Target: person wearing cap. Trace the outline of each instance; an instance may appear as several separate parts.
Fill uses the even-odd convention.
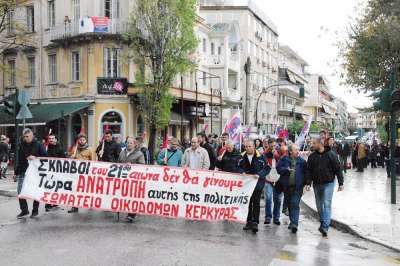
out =
[[[168,147],[160,152],[157,159],[157,163],[160,165],[165,165],[169,166],[180,167],[181,166],[182,158],[183,154],[179,147],[179,144],[177,139],[176,138],[172,138],[169,142]]]
[[[87,136],[84,134],[79,134],[78,137],[77,143],[73,149],[72,152],[71,157],[72,159],[81,160],[95,161],[96,159],[96,154],[93,149],[89,146],[87,140]],[[67,212],[70,213],[74,213],[78,212],[78,208],[74,207],[73,207]]]

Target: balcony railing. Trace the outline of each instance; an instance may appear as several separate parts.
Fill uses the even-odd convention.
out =
[[[79,24],[74,22],[57,25],[49,29],[49,40],[52,41],[60,40],[70,38],[81,35],[88,34],[122,34],[128,31],[128,22],[124,20],[116,19],[109,19],[107,30],[104,32],[90,32],[86,31],[79,27]]]

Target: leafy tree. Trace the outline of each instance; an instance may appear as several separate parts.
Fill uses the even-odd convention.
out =
[[[389,86],[390,72],[399,69],[400,65],[400,1],[396,0],[369,0],[362,16],[356,19],[355,23],[350,26],[347,39],[342,44],[341,54],[344,62],[344,67],[346,71],[346,79],[348,84],[354,86],[359,90],[368,91],[373,91]]]
[[[136,1],[134,9],[130,17],[129,29],[125,37],[136,64],[142,69],[136,73],[136,85],[143,90],[138,93],[139,101],[139,106],[142,111],[149,128],[149,150],[153,160],[155,151],[157,131],[167,126],[173,101],[174,100],[169,91],[174,79],[179,73],[183,73],[189,70],[193,65],[190,60],[190,56],[196,49],[198,42],[194,32],[194,28],[196,20],[196,0],[147,0],[145,1]]]
[[[294,135],[299,134],[304,126],[304,121],[297,120],[288,125],[288,130],[291,135]]]
[[[321,128],[319,126],[317,122],[312,122],[310,126],[310,132],[320,132]]]

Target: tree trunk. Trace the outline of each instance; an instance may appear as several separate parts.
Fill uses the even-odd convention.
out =
[[[157,139],[157,129],[155,124],[154,123],[150,123],[149,128],[149,142],[148,146],[150,157],[150,164],[153,164],[154,162],[155,154]]]

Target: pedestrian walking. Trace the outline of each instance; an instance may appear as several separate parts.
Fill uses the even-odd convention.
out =
[[[257,151],[256,151],[254,142],[248,139],[245,143],[245,152],[243,153],[239,162],[239,172],[243,174],[253,175],[258,180],[255,188],[250,199],[247,220],[247,222],[243,230],[250,230],[254,233],[258,233],[258,228],[260,212],[260,204],[261,196],[265,183],[266,176],[270,173],[271,168],[266,164],[264,156]]]
[[[2,178],[6,179],[6,175],[8,166],[9,158],[10,160],[9,146],[6,141],[7,141],[7,137],[5,135],[1,135],[0,138],[0,179],[2,179]]]
[[[122,150],[120,153],[118,160],[119,163],[140,164],[145,164],[145,158],[143,153],[140,148],[140,144],[136,139],[132,137],[128,137],[126,141],[127,147],[126,145],[126,149]],[[129,222],[133,222],[136,217],[136,213],[129,213],[125,219]]]
[[[193,137],[191,141],[191,147],[185,150],[182,161],[182,166],[194,170],[208,170],[210,167],[210,162],[208,152],[204,148],[200,147],[199,139],[197,137]]]
[[[333,194],[335,177],[337,177],[339,185],[338,191],[342,191],[344,188],[343,184],[344,180],[338,159],[332,152],[325,149],[325,147],[319,138],[318,138],[313,141],[314,151],[308,158],[306,175],[306,190],[309,191],[312,184],[315,196],[316,204],[320,219],[320,225],[319,230],[324,237],[327,236],[331,221],[331,206]]]
[[[82,133],[78,135],[76,144],[72,149],[70,156],[73,159],[80,160],[95,161],[96,159],[96,154],[92,148],[88,145],[87,136]],[[70,213],[74,213],[78,212],[78,208],[74,207],[73,207],[67,212]]]
[[[348,164],[347,162],[351,152],[349,144],[345,141],[343,140],[338,146],[338,153],[340,158],[340,162],[342,166],[342,168],[345,173],[347,172]]]
[[[168,148],[161,150],[158,156],[157,163],[160,165],[165,165],[169,166],[180,167],[181,166],[182,158],[183,154],[179,147],[179,144],[177,139],[176,138],[172,138],[168,145]]]
[[[277,191],[275,185],[279,178],[276,172],[276,164],[279,159],[279,155],[275,148],[276,144],[274,139],[270,139],[264,142],[264,157],[267,164],[271,169],[269,174],[266,178],[266,181],[264,189],[265,203],[265,217],[264,224],[271,224],[272,218],[275,225],[280,225],[280,213],[282,205],[282,198],[283,194]]]
[[[43,146],[35,139],[32,130],[28,128],[24,128],[22,135],[22,141],[17,153],[18,163],[15,168],[15,177],[17,181],[17,191],[20,195],[22,188],[26,171],[29,165],[29,160],[33,160],[37,157],[43,157],[47,155],[45,150]],[[26,199],[19,198],[19,204],[21,212],[17,216],[18,219],[20,219],[28,215],[29,215],[29,211],[28,206]],[[33,201],[33,205],[32,212],[30,218],[38,217],[39,211],[39,201]]]
[[[111,130],[106,130],[104,133],[103,139],[100,143],[96,150],[97,157],[99,161],[108,162],[116,162],[118,161],[118,157],[121,151],[121,149],[120,145],[113,140],[113,134]]]
[[[299,220],[300,208],[300,202],[303,192],[305,181],[305,177],[307,166],[306,161],[299,156],[299,152],[298,148],[295,144],[291,144],[288,149],[289,154],[285,156],[280,159],[277,165],[277,172],[281,175],[276,185],[277,189],[283,191],[283,192],[288,203],[289,215],[290,223],[288,229],[292,231],[292,233],[297,233]]]
[[[357,150],[357,172],[363,172],[366,164],[367,156],[367,152],[365,144],[360,142],[358,145]]]
[[[214,170],[216,165],[217,159],[215,150],[212,147],[208,142],[208,140],[206,134],[203,132],[201,132],[197,134],[197,137],[201,147],[205,149],[207,151],[210,163],[209,171],[210,170]]]
[[[225,140],[225,149],[223,153],[217,157],[217,163],[216,165],[219,170],[222,171],[234,173],[238,173],[239,172],[238,165],[239,160],[241,156],[239,152],[235,149],[234,145],[231,141],[227,140],[226,142]]]
[[[51,132],[48,136],[47,155],[47,157],[56,158],[64,158],[66,157],[66,153],[64,149],[60,143],[58,141],[57,137],[52,133]],[[46,204],[45,205],[45,211],[48,212],[54,208],[58,207],[56,206],[58,205]]]

